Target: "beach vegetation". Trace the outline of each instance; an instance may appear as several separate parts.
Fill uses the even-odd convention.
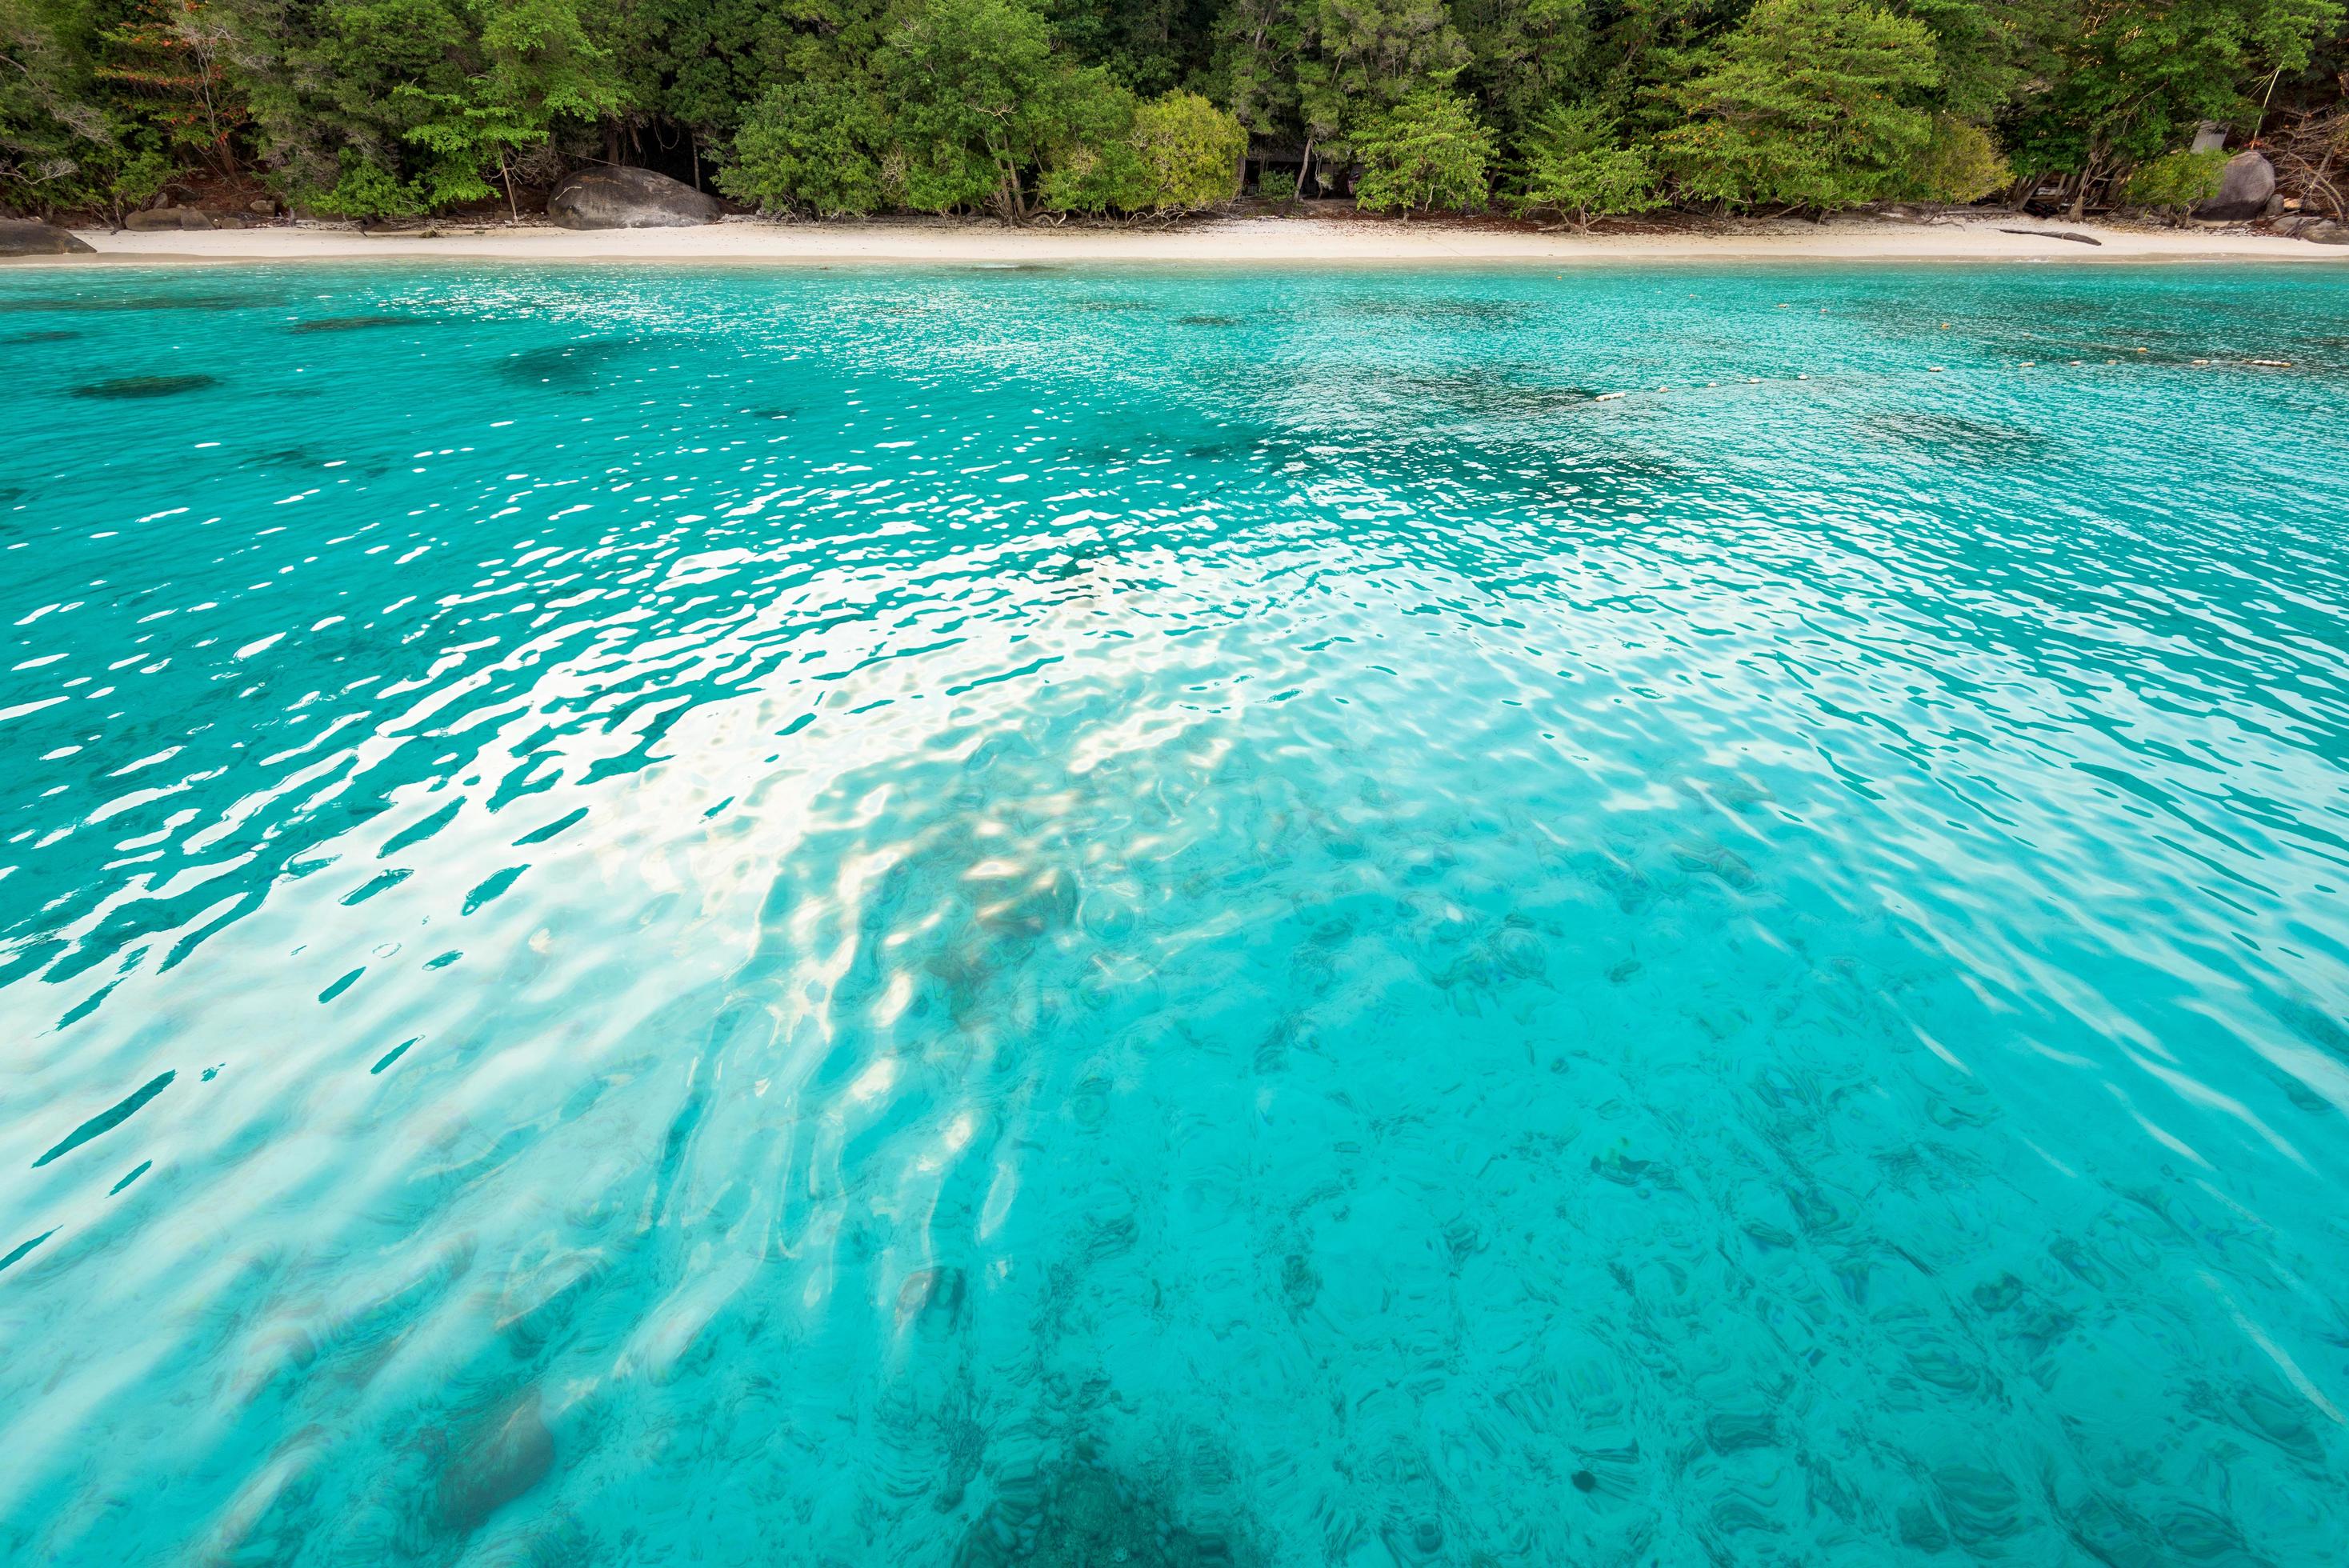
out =
[[[1557,108],[1536,123],[1526,138],[1524,183],[1513,204],[1524,214],[1559,214],[1585,232],[1595,217],[1644,212],[1664,204],[1656,171],[1645,149],[1622,146],[1616,125],[1596,105]]]
[[[888,119],[876,83],[867,75],[837,79],[800,81],[771,88],[744,119],[735,137],[733,158],[716,176],[719,191],[738,201],[769,211],[802,212],[818,217],[862,216],[894,204],[902,199],[903,160],[892,157]]]
[[[1483,205],[1488,192],[1488,170],[1495,150],[1493,134],[1479,122],[1470,100],[1455,93],[1430,89],[1413,94],[1365,120],[1349,139],[1362,171],[1355,191],[1358,206],[1369,211],[1410,211],[1445,208],[1467,210]]]
[[[1656,137],[1657,156],[1684,195],[1731,209],[1833,209],[1892,196],[1929,145],[1933,132],[1928,96],[1940,77],[1932,36],[1923,23],[1862,0],[1760,0],[1735,28],[1692,57],[1691,75],[1668,93],[1687,119]]]
[[[1819,212],[1871,201],[2007,200],[2179,207],[2201,166],[2182,150],[2209,124],[2238,150],[2292,116],[2338,113],[2349,60],[2342,0],[0,0],[0,209],[117,214],[151,201],[222,198],[378,220],[465,207],[524,214],[566,170],[596,162],[644,166],[761,210],[820,218],[890,211],[1127,219],[1197,211],[1231,201],[1249,180],[1268,201],[1319,193],[1402,214],[1487,203],[1571,224],[1667,205],[1734,213]]]
[[[1927,135],[1895,194],[1908,199],[1961,204],[1974,202],[2009,185],[2014,178],[2013,169],[1985,128],[1945,113],[1933,115]]]

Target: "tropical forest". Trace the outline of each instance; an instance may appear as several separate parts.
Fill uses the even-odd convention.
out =
[[[1671,209],[1718,215],[1822,213],[1869,202],[2039,201],[2075,212],[2128,204],[2179,210],[2213,190],[2231,150],[2274,144],[2314,204],[2336,209],[2349,133],[2341,108],[2349,43],[2339,0],[0,0],[0,205],[23,213],[121,215],[175,188],[233,187],[261,210],[382,222],[460,209],[523,215],[564,171],[596,163],[655,170],[750,211],[810,219],[888,213],[981,214],[1013,222],[1164,218],[1247,197],[1276,202],[1338,199],[1372,211],[1527,214],[1577,222]]]

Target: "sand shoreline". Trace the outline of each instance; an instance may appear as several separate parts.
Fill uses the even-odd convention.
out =
[[[1755,222],[1712,232],[1652,231],[1588,236],[1432,221],[1406,223],[1334,217],[1241,216],[1158,229],[1010,228],[984,223],[793,224],[736,220],[700,228],[577,232],[545,226],[445,228],[438,234],[360,235],[354,228],[305,223],[227,231],[146,232],[79,232],[96,254],[17,258],[16,265],[83,267],[132,264],[426,260],[812,265],[1114,263],[1253,265],[1511,263],[1561,265],[1739,262],[2116,263],[2120,263],[2349,262],[2349,250],[2242,230],[2159,230],[2041,222],[1998,213],[1921,225],[1850,215],[1826,223]],[[2054,237],[2058,231],[2094,234],[2097,246]]]

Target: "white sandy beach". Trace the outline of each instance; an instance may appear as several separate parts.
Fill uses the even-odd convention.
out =
[[[177,262],[227,263],[409,258],[551,262],[637,262],[792,264],[1052,263],[1600,264],[1737,262],[1959,262],[2054,263],[2272,261],[2308,263],[2349,263],[2349,250],[2235,228],[2152,229],[2038,221],[1995,213],[1920,225],[1851,214],[1827,222],[1751,222],[1699,231],[1587,235],[1426,220],[1412,222],[1313,216],[1243,216],[1158,228],[1041,227],[1014,229],[986,222],[790,223],[740,220],[691,228],[577,232],[550,226],[444,227],[435,232],[366,235],[348,226],[305,223],[213,232],[119,232],[80,231],[96,255],[25,258],[16,264],[79,266]],[[2093,234],[2097,245],[2054,237],[2060,232]]]

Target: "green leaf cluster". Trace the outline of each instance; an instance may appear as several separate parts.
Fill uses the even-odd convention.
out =
[[[1741,209],[1771,206],[1830,209],[1892,196],[1930,140],[1932,124],[1926,96],[1940,78],[1931,35],[1922,23],[1863,0],[1759,0],[1733,31],[1696,57],[1697,69],[1668,95],[1689,119],[1654,139],[1657,157],[1684,196]]]
[[[2222,149],[2201,152],[2181,151],[2165,155],[2137,166],[2126,184],[2125,197],[2132,205],[2180,211],[2217,194],[2228,155]]]
[[[1411,211],[1444,208],[1469,209],[1483,205],[1488,192],[1488,171],[1496,150],[1492,133],[1479,121],[1472,103],[1460,95],[1431,89],[1412,94],[1391,108],[1367,120],[1349,139],[1363,171],[1357,186],[1357,203],[1365,210]]]
[[[1015,220],[1039,211],[1134,214],[1195,211],[1236,197],[1247,136],[1236,119],[1197,94],[1174,90],[1143,103],[1102,67],[1080,65],[1053,44],[1042,13],[1022,0],[920,0],[905,8],[884,36],[869,68],[829,82],[800,82],[771,89],[743,121],[719,189],[740,201],[773,210],[828,216],[900,207],[931,212],[988,212]]]
[[[1526,140],[1525,180],[1513,203],[1521,213],[1559,212],[1586,231],[1595,216],[1639,213],[1664,204],[1657,172],[1645,150],[1620,145],[1616,127],[1596,105],[1557,109],[1536,123]]]

